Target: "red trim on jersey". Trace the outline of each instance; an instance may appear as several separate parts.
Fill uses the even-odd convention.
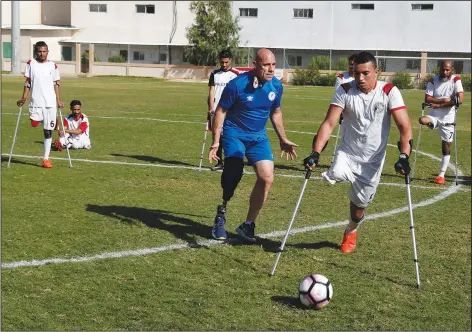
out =
[[[387,96],[395,85],[390,83],[387,83],[382,89]]]
[[[460,76],[455,76],[453,80],[454,82],[454,83],[458,81],[459,79],[460,81]]]
[[[343,78],[343,74],[341,73],[342,74],[338,74],[337,77],[342,78]]]
[[[59,68],[58,67],[56,63],[55,65],[55,69]]]
[[[392,112],[402,109],[406,109],[406,106],[401,106],[393,109],[391,109],[391,113]]]
[[[85,132],[87,130],[88,126],[86,122],[82,122],[79,126],[78,129],[82,131],[83,132]]]
[[[459,95],[465,93],[463,92],[457,92],[456,95],[459,96]]]
[[[425,96],[429,96],[433,97],[433,94],[429,95],[430,94],[425,93]]]
[[[31,59],[27,61],[27,64],[30,64],[31,63]]]
[[[341,85],[345,91],[347,94],[350,88],[351,88],[351,84],[349,83],[343,83],[345,84],[341,84]]]
[[[232,68],[229,70],[237,75],[238,75],[242,72],[240,71],[239,70],[235,68]]]
[[[68,122],[66,118],[64,118],[63,122],[64,128],[68,129],[69,127],[68,126]]]

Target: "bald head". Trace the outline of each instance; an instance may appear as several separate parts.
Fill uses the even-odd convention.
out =
[[[275,55],[269,50],[264,48],[258,50],[253,64],[254,64],[255,68],[255,73],[260,82],[268,81],[272,80],[275,70]]]
[[[453,68],[453,64],[452,60],[443,60],[439,69],[439,75],[441,79],[447,80],[450,78],[453,73],[454,69]]]

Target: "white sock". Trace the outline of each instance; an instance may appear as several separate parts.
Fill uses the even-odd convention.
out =
[[[439,176],[442,177],[444,177],[449,163],[450,161],[450,155],[443,155],[441,165]]]
[[[46,139],[45,137],[44,142],[44,156],[43,160],[49,159],[50,152],[51,150],[52,138],[51,138]]]

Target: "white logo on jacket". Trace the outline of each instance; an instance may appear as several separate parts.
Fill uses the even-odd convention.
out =
[[[275,92],[271,91],[268,95],[268,99],[271,101],[272,101],[274,100],[276,95]]]

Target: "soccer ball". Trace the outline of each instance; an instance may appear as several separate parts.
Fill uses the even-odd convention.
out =
[[[311,308],[320,309],[327,305],[331,299],[333,295],[333,287],[331,283],[325,276],[318,274],[309,275],[302,280],[299,285],[299,296],[301,303],[307,307]]]

